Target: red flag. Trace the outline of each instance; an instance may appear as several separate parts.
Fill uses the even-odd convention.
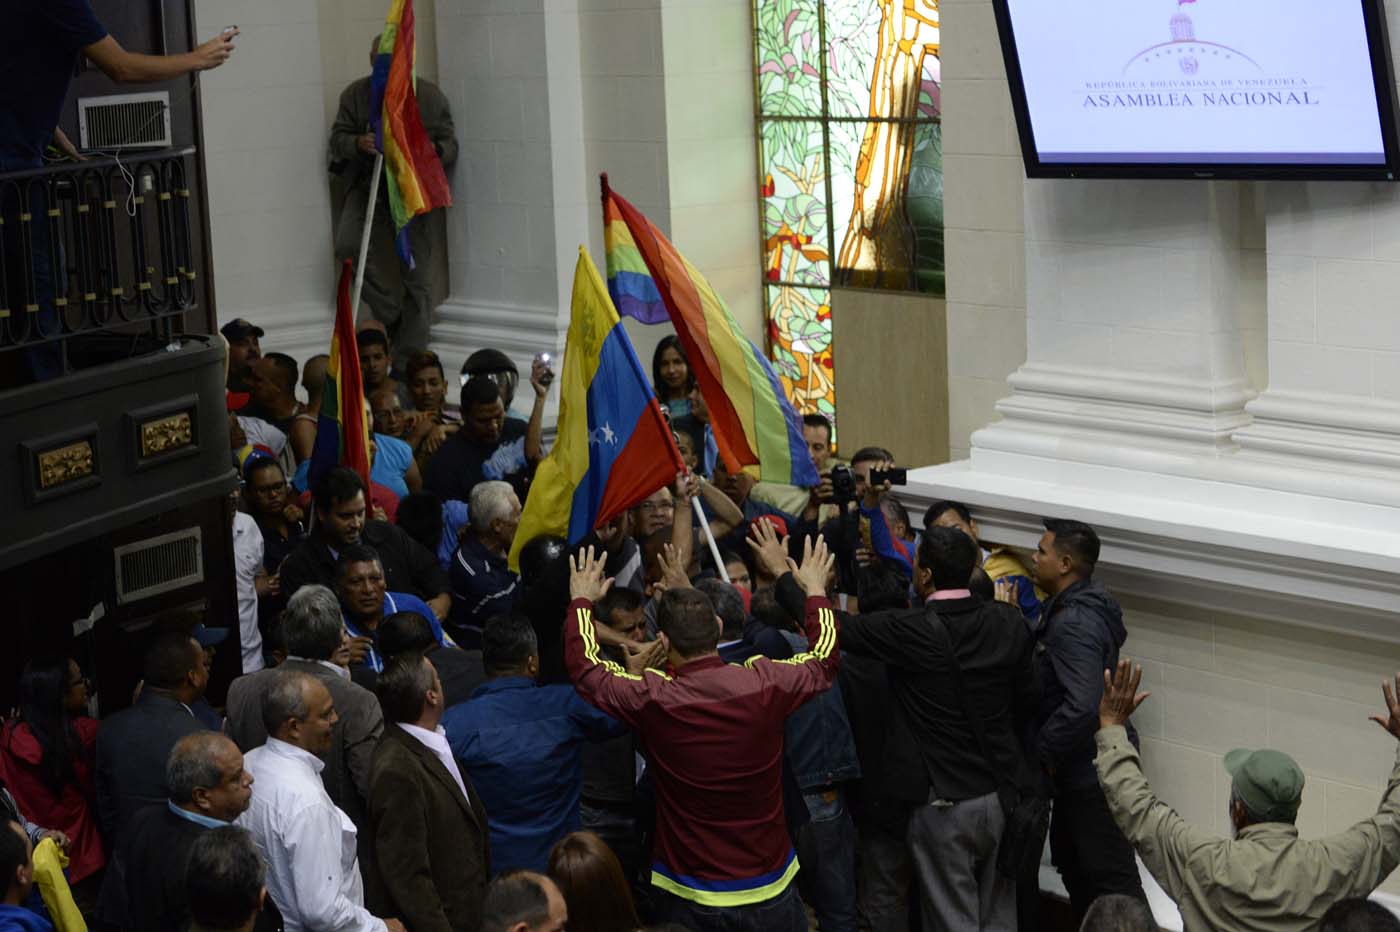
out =
[[[351,303],[352,261],[347,259],[343,264],[338,291],[337,308],[316,437],[309,469],[309,480],[313,487],[320,476],[340,465],[358,472],[368,491],[370,484],[369,430],[365,415],[363,386]]]

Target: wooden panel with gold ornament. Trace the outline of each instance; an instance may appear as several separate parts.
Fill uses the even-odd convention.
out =
[[[98,433],[96,424],[87,424],[77,429],[55,435],[23,441],[19,445],[23,456],[25,493],[31,503],[37,503],[92,487],[101,483]]]
[[[146,422],[140,425],[140,453],[142,458],[170,452],[193,443],[192,417],[190,412],[187,411]]]
[[[199,420],[198,415],[199,400],[197,395],[188,394],[154,405],[128,411],[125,415],[128,456],[132,468],[137,472],[197,453],[200,448]]]

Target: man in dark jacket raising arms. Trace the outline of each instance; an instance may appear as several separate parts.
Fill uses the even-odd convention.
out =
[[[1101,549],[1098,536],[1090,526],[1074,520],[1045,519],[1045,530],[1032,561],[1037,584],[1048,594],[1036,635],[1036,660],[1043,693],[1032,745],[1053,788],[1054,802],[1050,836],[1052,858],[1063,879],[1078,921],[1096,897],[1112,893],[1144,897],[1132,847],[1113,822],[1093,765],[1098,709],[1104,688],[1103,671],[1115,667],[1126,636],[1121,607],[1102,585],[1091,578]],[[1136,745],[1136,734],[1129,725],[1129,737]]]

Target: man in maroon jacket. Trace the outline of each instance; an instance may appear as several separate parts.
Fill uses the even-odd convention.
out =
[[[565,660],[578,692],[597,707],[638,730],[656,785],[657,822],[652,883],[658,890],[662,919],[700,930],[717,927],[758,932],[806,932],[805,912],[791,882],[798,868],[784,819],[781,779],[784,722],[789,713],[832,684],[838,669],[837,622],[824,589],[833,560],[821,538],[807,541],[801,566],[788,562],[807,595],[805,618],[808,650],[788,660],[752,659],[744,666],[725,664],[716,649],[722,625],[707,597],[694,589],[669,589],[662,598],[658,618],[672,674],[648,669],[640,676],[632,675],[601,652],[591,608],[612,584],[603,574],[604,559],[590,548],[571,563],[571,603],[565,629]]]

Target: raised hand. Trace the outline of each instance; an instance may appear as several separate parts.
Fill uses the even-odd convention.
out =
[[[1147,692],[1137,692],[1142,676],[1141,664],[1134,666],[1128,659],[1120,659],[1116,671],[1104,670],[1105,689],[1100,704],[1099,716],[1101,729],[1126,724],[1135,710],[1151,695]]]
[[[590,546],[577,556],[570,556],[570,593],[572,599],[584,599],[595,603],[603,597],[612,586],[613,580],[605,577],[605,555],[601,553],[595,555],[594,547]]]
[[[235,47],[233,40],[241,33],[237,27],[231,27],[223,32],[198,46],[189,53],[194,62],[194,70],[201,71],[216,68],[228,60]]]
[[[748,545],[754,553],[759,565],[765,576],[776,579],[788,571],[788,538],[779,539],[774,525],[768,521],[750,522],[750,537],[746,539]]]
[[[994,581],[994,588],[995,600],[1014,606],[1019,606],[1018,580],[1010,578],[1002,578]]]
[[[1382,681],[1382,694],[1389,714],[1385,717],[1374,715],[1369,718],[1378,724],[1394,737],[1400,740],[1400,673],[1396,673],[1393,686],[1390,681]]]
[[[809,597],[823,597],[826,593],[826,582],[836,558],[829,552],[824,539],[820,534],[814,538],[809,537],[804,539],[803,558],[800,565],[790,558],[786,560],[788,569],[793,572],[795,579]]]
[[[658,562],[662,572],[661,584],[664,590],[690,588],[690,580],[674,545],[668,542],[663,545],[662,551],[658,556]]]

